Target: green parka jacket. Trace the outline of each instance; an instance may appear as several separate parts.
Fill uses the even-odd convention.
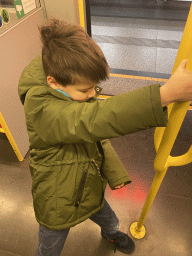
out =
[[[124,183],[128,184],[132,181],[111,145],[108,139],[121,136],[154,127],[165,127],[167,124],[167,108],[162,108],[160,94],[160,85],[156,84],[144,87],[140,89],[112,97],[105,100],[96,100],[101,91],[100,87],[96,87],[96,96],[88,101],[80,103],[51,88],[47,83],[46,77],[43,69],[41,55],[39,55],[24,69],[19,80],[18,91],[20,99],[24,107],[27,129],[29,137],[30,157],[30,169],[32,180],[32,192],[34,209],[36,218],[39,224],[51,230],[58,230],[70,228],[82,222],[101,209],[104,204],[104,194],[107,183],[113,191],[117,185]]]

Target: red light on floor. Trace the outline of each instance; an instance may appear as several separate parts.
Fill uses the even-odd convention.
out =
[[[145,191],[142,189],[137,189],[139,188],[135,189],[135,188],[130,190],[125,187],[123,188],[111,191],[110,193],[112,197],[119,199],[123,199],[128,198],[132,199],[137,203],[143,202],[145,201],[147,196],[147,192],[143,192]]]
[[[136,190],[134,194],[134,197],[135,201],[140,202],[145,200],[147,195],[143,190],[139,189],[140,190]]]
[[[128,197],[128,195],[126,187],[123,187],[123,188],[115,190],[113,190],[111,194],[112,194],[112,196],[117,198],[120,199],[125,199],[123,198]]]

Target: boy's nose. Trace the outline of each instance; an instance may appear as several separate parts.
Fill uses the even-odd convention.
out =
[[[96,92],[95,93],[95,88],[94,88],[89,92],[88,97],[89,99],[95,96]]]

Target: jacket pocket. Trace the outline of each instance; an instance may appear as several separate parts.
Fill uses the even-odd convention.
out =
[[[82,176],[79,186],[77,194],[76,202],[75,203],[75,207],[78,207],[82,198],[84,188],[85,184],[88,171],[86,170],[85,170]]]

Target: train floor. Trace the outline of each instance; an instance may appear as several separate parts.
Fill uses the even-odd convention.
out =
[[[129,28],[132,34],[132,39],[119,33],[115,40],[109,27],[114,25],[109,20],[107,26],[97,22],[107,22],[105,17],[93,17],[93,37],[102,49],[106,56],[112,70],[120,69],[125,71],[124,74],[129,75],[158,78],[157,73],[162,74],[161,79],[170,76],[181,38],[183,29],[183,23],[166,21],[166,22],[152,24],[146,20],[142,23],[137,20],[132,21],[133,26]],[[132,237],[136,246],[132,256],[191,256],[192,226],[191,214],[192,210],[192,163],[184,166],[169,168],[144,224],[146,231],[145,238],[138,240]],[[0,256],[34,256],[38,245],[38,231],[39,227],[34,214],[31,190],[32,184],[29,167],[29,151],[22,163],[18,161],[5,135],[0,132],[0,252]],[[112,139],[110,141],[126,169],[132,179],[132,183],[119,190],[112,191],[108,185],[104,196],[119,219],[120,225],[119,230],[130,235],[130,225],[138,220],[155,174],[153,165],[156,154],[154,146],[154,128]],[[61,256],[107,256],[114,255],[114,246],[102,238],[100,232],[100,227],[88,219],[84,222],[74,227],[70,231],[62,252]],[[113,95],[138,88],[144,85],[145,79],[136,79],[116,77],[112,77],[103,84],[104,88],[102,94]],[[191,135],[192,123],[191,119],[192,111],[189,109],[172,151],[172,156],[182,155],[187,151],[192,143]],[[105,29],[109,32],[108,36],[101,38],[101,32],[106,33]],[[125,255],[117,250],[115,256]],[[145,29],[146,23],[152,27]],[[100,31],[97,26],[103,26]],[[117,21],[116,26],[121,27]],[[108,46],[112,43],[112,49]],[[120,82],[123,86],[117,86]],[[106,87],[107,83],[111,85]]]
[[[155,128],[154,128],[120,137],[111,139],[111,143],[132,179],[132,183],[119,190],[113,191],[107,186],[105,197],[107,201],[118,217],[120,222],[119,230],[132,237],[136,245],[135,250],[131,255],[142,256],[191,256],[192,224],[192,220],[191,216],[192,208],[192,164],[178,167],[170,167],[167,172],[154,202],[148,214],[144,225],[146,229],[146,234],[144,238],[140,240],[133,238],[130,233],[130,225],[138,220],[152,182],[155,172],[153,165],[156,154],[153,139]],[[5,135],[0,133],[0,227],[0,256],[34,256],[38,245],[38,224],[36,221],[33,209],[31,190],[31,179],[29,167],[29,152],[22,163],[18,161]],[[62,252],[61,256],[105,256],[114,255],[114,246],[109,242],[102,238],[100,234],[100,227],[88,219],[84,222],[72,228],[71,228]],[[191,115],[192,111],[188,111],[181,129],[172,151],[172,156],[176,156],[184,154],[188,149],[191,144],[191,130],[192,126]],[[117,250],[115,255],[119,256],[124,254]]]

